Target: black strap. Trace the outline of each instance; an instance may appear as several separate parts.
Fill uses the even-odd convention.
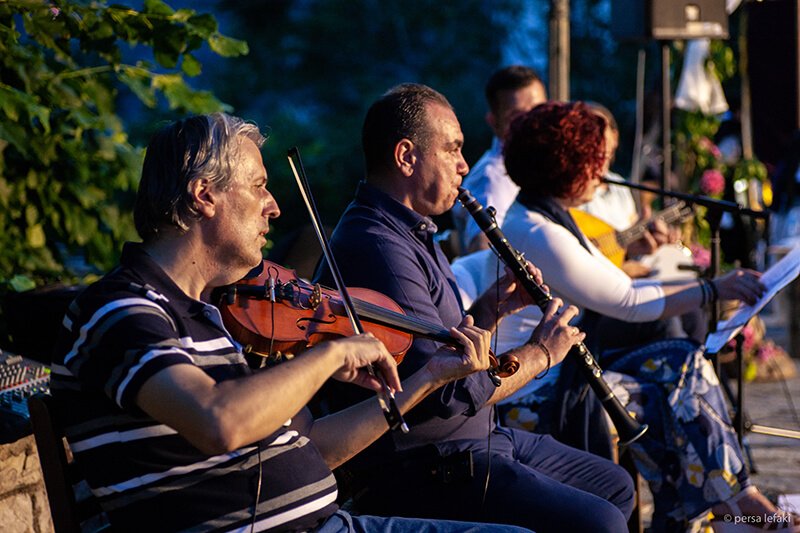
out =
[[[546,218],[563,227],[576,237],[582,246],[588,251],[590,250],[583,234],[580,230],[569,212],[566,210],[551,197],[534,196],[521,190],[516,200],[529,210],[537,212],[541,214]]]

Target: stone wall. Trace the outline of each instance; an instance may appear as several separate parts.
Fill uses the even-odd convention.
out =
[[[53,529],[48,502],[43,482],[39,460],[34,438],[30,435],[13,443],[0,445],[0,529],[4,533],[51,533]]]

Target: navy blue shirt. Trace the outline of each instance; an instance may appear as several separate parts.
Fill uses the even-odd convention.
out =
[[[395,300],[406,313],[436,326],[449,328],[460,324],[464,313],[450,266],[434,237],[436,227],[432,220],[406,207],[366,182],[361,182],[358,187],[355,199],[348,207],[332,235],[331,246],[346,285],[376,290]],[[396,451],[434,443],[443,451],[453,450],[444,442],[478,439],[485,439],[492,422],[491,408],[484,406],[495,390],[486,372],[479,372],[446,385],[429,396],[404,417],[411,427],[410,433],[405,435],[397,431],[384,436],[371,451],[382,450],[391,443]],[[401,378],[406,378],[424,365],[442,344],[426,339],[416,338],[411,348],[398,368]],[[315,278],[325,285],[334,286],[327,265],[323,263]],[[336,394],[346,395],[348,403],[355,403],[351,387],[340,387]]]

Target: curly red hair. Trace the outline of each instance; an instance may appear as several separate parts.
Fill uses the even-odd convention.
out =
[[[605,157],[604,120],[583,103],[546,102],[513,120],[506,137],[503,150],[507,172],[511,178],[526,194],[562,198],[571,198],[580,196],[590,180],[602,173]]]

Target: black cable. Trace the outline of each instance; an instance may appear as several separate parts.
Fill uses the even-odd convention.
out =
[[[263,467],[261,453],[261,443],[260,439],[257,443],[258,474],[256,492],[252,513],[250,532],[253,533],[255,525],[257,513],[257,509],[260,498],[262,488],[263,472]],[[271,355],[274,347],[275,315],[275,299],[271,291],[271,319],[273,335],[270,338],[268,355]],[[275,279],[279,273],[274,266],[270,266],[268,270],[269,275],[268,280],[272,282],[273,278],[272,271],[274,270]],[[271,288],[275,286],[271,283]]]
[[[275,266],[270,266],[268,269],[268,283],[270,283],[270,299],[272,304],[271,307],[271,316],[272,330],[273,334],[270,339],[268,355],[272,355],[274,346],[275,330],[275,303],[274,286],[279,273]],[[272,273],[274,270],[274,279]]]
[[[492,459],[491,458],[491,446],[492,424],[493,414],[497,411],[493,405],[489,415],[489,423],[487,435],[487,470],[484,485],[481,506],[482,510],[485,505],[490,480]],[[500,278],[500,261],[496,261],[496,276],[495,280],[496,298],[495,314],[496,320],[495,331],[493,341],[493,351],[497,354],[498,341],[500,292],[499,280]]]
[[[256,520],[258,503],[259,503],[262,485],[263,466],[261,456],[261,444],[260,439],[257,443],[258,475],[255,499],[252,512],[252,517],[251,522],[250,533],[254,533],[254,528]]]

